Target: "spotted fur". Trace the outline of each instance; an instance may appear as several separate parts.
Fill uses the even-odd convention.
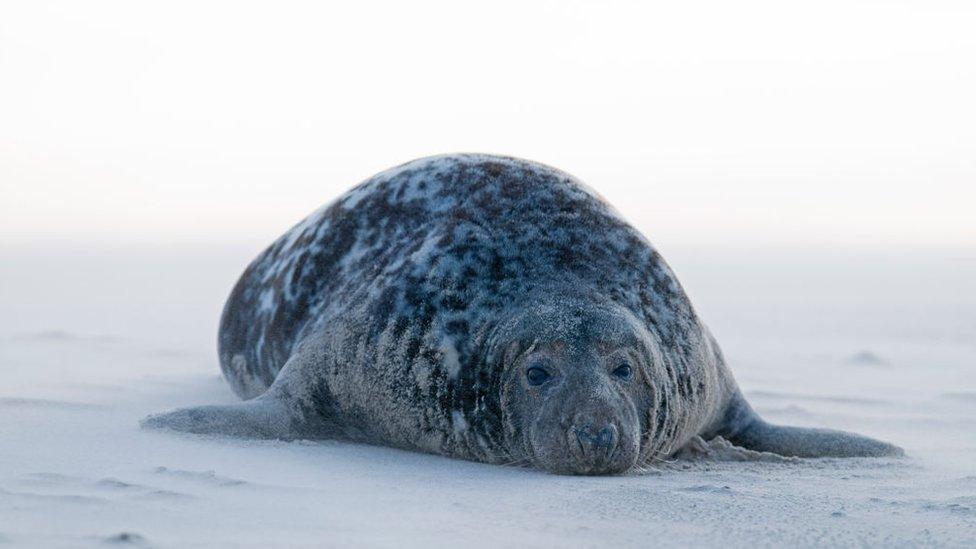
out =
[[[758,420],[741,398],[717,347],[667,264],[647,240],[592,190],[564,172],[530,161],[478,154],[460,154],[419,159],[374,176],[294,226],[251,263],[229,296],[220,324],[219,354],[222,371],[238,396],[251,400],[275,386],[274,402],[289,402],[298,408],[287,413],[294,436],[347,438],[491,462],[517,462],[527,458],[509,434],[519,427],[502,399],[507,366],[499,331],[524,309],[542,304],[551,309],[551,322],[570,322],[588,309],[617,308],[641,325],[651,339],[642,344],[651,363],[642,378],[648,396],[646,409],[640,411],[641,463],[669,455],[696,435],[725,434],[731,438]],[[224,423],[193,427],[209,414],[178,416],[184,431],[233,430]],[[275,435],[283,432],[280,424],[261,428]],[[276,414],[262,411],[264,425]],[[291,367],[290,381],[279,379]]]

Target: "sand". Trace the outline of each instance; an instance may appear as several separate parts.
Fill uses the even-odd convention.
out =
[[[137,422],[147,414],[183,406],[236,400],[218,373],[214,347],[216,319],[229,287],[258,246],[240,248],[196,245],[177,248],[118,247],[102,249],[45,248],[5,250],[0,265],[0,546],[293,547],[393,547],[902,546],[976,546],[976,260],[976,256],[950,252],[704,251],[693,249],[662,250],[724,349],[740,385],[758,412],[773,422],[850,429],[900,444],[909,454],[901,459],[788,459],[736,449],[723,441],[699,441],[676,459],[644,472],[616,477],[561,477],[526,469],[499,467],[348,443],[246,441],[140,430]]]

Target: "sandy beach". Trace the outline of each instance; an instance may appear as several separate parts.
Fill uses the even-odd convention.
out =
[[[967,255],[769,251],[749,254],[682,249],[666,255],[725,352],[746,395],[761,414],[774,422],[848,429],[895,442],[907,450],[902,459],[786,459],[737,450],[714,440],[643,472],[617,477],[567,477],[332,441],[272,442],[214,438],[141,430],[137,422],[147,414],[187,405],[233,402],[235,398],[219,374],[213,344],[215,324],[224,295],[253,249],[176,251],[172,249],[8,250],[0,269],[0,370],[0,543],[36,547],[100,546],[107,542],[150,547],[340,547],[476,547],[817,546],[972,546],[976,541],[976,311],[972,281],[976,279],[976,260]]]

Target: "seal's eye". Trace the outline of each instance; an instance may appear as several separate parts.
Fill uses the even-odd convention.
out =
[[[632,367],[626,363],[622,363],[613,370],[613,375],[618,378],[626,380],[632,378],[633,372]]]
[[[551,377],[551,374],[544,368],[540,366],[532,366],[526,370],[526,377],[530,385],[536,386],[541,385],[548,381]]]

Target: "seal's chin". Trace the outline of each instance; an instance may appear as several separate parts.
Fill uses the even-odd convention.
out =
[[[615,475],[622,474],[633,468],[636,464],[639,453],[639,444],[636,433],[626,433],[621,437],[616,428],[597,431],[572,427],[561,437],[556,436],[542,437],[533,441],[534,466],[555,474],[570,475]]]

